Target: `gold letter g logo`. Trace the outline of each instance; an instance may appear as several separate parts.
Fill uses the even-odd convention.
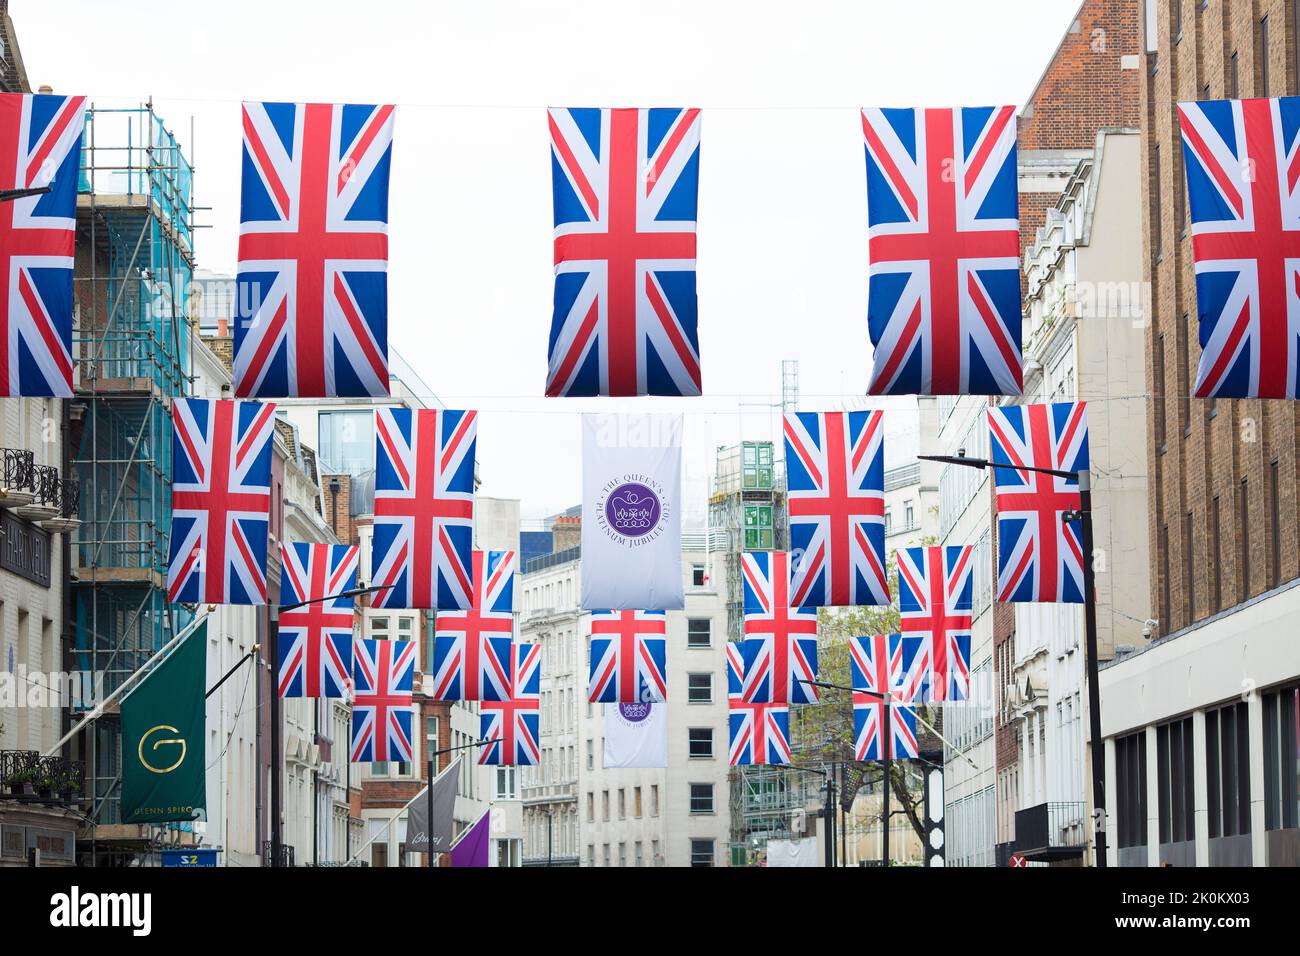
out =
[[[138,754],[141,764],[149,771],[160,774],[165,774],[174,770],[184,761],[187,749],[185,740],[181,738],[166,738],[155,740],[150,748],[151,753],[163,745],[180,745],[180,753],[174,762],[164,767],[154,767],[145,757],[145,743],[155,732],[166,731],[176,734],[180,731],[172,725],[157,725],[144,733],[141,737],[138,747]]]

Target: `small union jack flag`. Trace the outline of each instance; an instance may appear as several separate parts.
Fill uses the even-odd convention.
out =
[[[1187,182],[1202,354],[1193,393],[1198,397],[1297,399],[1300,389],[1300,97],[1179,103],[1178,107]]]
[[[355,642],[353,678],[355,691],[352,720],[351,762],[395,761],[410,762],[413,758],[413,723],[414,719],[413,688],[416,646],[414,642],[360,639]]]
[[[903,670],[904,638],[896,634],[851,638],[849,643],[855,732],[855,758],[860,761],[874,761],[883,759],[882,742],[885,718],[885,695],[890,696],[891,759],[918,757],[915,708],[901,702],[900,690]]]
[[[803,608],[890,604],[884,557],[884,506],[883,413],[879,411],[788,413],[784,419],[791,554],[798,556],[793,568],[791,605]]]
[[[924,661],[924,689],[933,701],[966,700],[969,694],[972,612],[972,588],[973,546],[931,546],[903,549],[898,552],[901,631],[904,636],[919,639]],[[904,700],[915,700],[915,696],[905,695]]]
[[[786,552],[748,552],[741,555],[744,593],[744,675],[743,698],[748,703],[798,704],[815,702],[819,697],[818,688],[804,681],[816,680],[818,659],[816,610],[791,608],[789,597],[790,581],[789,556]]]
[[[354,546],[296,542],[282,544],[281,605],[303,605],[281,611],[279,621],[279,692],[281,697],[349,697],[351,684],[354,598],[334,596],[357,587],[358,549]]]
[[[73,394],[72,332],[74,243],[77,193],[86,97],[37,94],[0,94],[0,191],[48,187],[50,192],[0,202],[0,301],[4,325],[0,330],[0,396],[69,397]]]
[[[178,398],[173,401],[172,504],[168,593],[170,602],[257,605],[267,604],[266,582],[271,481],[271,448],[275,406],[263,403]]]
[[[1018,394],[1022,391],[1020,255],[1015,119],[1013,106],[952,109],[863,109],[862,114],[868,182],[869,253],[868,324],[876,354],[869,394]]]
[[[375,608],[410,608],[466,611],[472,607],[472,575],[471,564],[477,412],[419,409],[383,406],[376,410],[376,464],[372,569],[372,583],[390,587],[376,593]]]
[[[589,677],[589,703],[637,703],[666,701],[666,614],[663,610],[649,611],[592,611]]]
[[[726,647],[728,683],[729,731],[729,761],[731,766],[765,764],[788,764],[792,756],[789,740],[789,707],[785,704],[748,703],[744,700],[743,689],[744,662],[742,649],[738,643],[728,643]]]
[[[1017,466],[992,468],[998,523],[998,601],[1005,602],[1083,603],[1084,597],[1082,529],[1080,520],[1063,521],[1063,513],[1080,509],[1078,481],[1019,468],[1029,466],[1076,473],[1089,467],[1086,402],[997,407],[988,410],[992,462],[996,464]]]
[[[437,614],[432,673],[432,696],[439,700],[509,700],[511,691],[510,650],[512,643],[514,574],[517,554],[512,551],[477,551],[473,552],[473,590],[471,608]]]
[[[499,701],[485,701],[480,704],[480,739],[492,741],[480,752],[479,763],[485,765],[501,765],[536,766],[540,761],[540,668],[542,649],[541,644],[513,644],[511,649],[512,673],[512,693],[508,699]]]
[[[556,278],[546,394],[550,396],[645,395],[695,396],[701,393],[696,294],[696,232],[700,123],[699,109],[551,109],[549,113],[554,203]]]
[[[234,366],[235,392],[240,397],[375,397],[388,395],[387,328],[388,189],[393,131],[393,106],[251,102],[243,104],[243,164]]]

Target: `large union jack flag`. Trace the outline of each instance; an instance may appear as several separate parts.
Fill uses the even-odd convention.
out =
[[[394,111],[393,106],[251,102],[243,104],[243,161],[234,368],[236,395],[263,397],[388,396],[387,321],[388,196]]]
[[[463,611],[450,611],[437,614],[432,671],[432,697],[441,700],[506,700],[510,698],[511,658],[516,553],[512,551],[475,551],[473,555],[473,588],[471,607]]]
[[[743,691],[744,660],[741,645],[729,642],[726,647],[728,691],[729,761],[731,766],[773,764],[789,764],[791,756],[789,737],[789,707],[785,704],[749,703],[744,700]]]
[[[791,581],[791,605],[801,607],[878,605],[890,603],[884,557],[884,504],[883,413],[879,411],[788,413],[784,419],[791,553],[797,556]]]
[[[1300,398],[1300,187],[1300,97],[1281,98],[1180,103],[1178,107],[1187,180],[1202,353],[1193,394],[1199,397]]]
[[[666,701],[666,613],[662,610],[649,611],[612,610],[592,612],[589,678],[589,703],[637,703]]]
[[[376,476],[372,562],[372,583],[389,587],[377,593],[374,607],[467,610],[472,607],[472,580],[471,561],[477,412],[382,407],[376,410]]]
[[[699,109],[553,109],[549,111],[554,205],[556,278],[546,394],[552,396],[700,395],[701,391],[696,294],[696,233],[700,123]]]
[[[168,591],[171,602],[255,605],[267,604],[267,567],[273,422],[275,405],[261,403],[177,398],[173,401],[172,502]]]
[[[899,634],[852,637],[849,642],[855,735],[855,758],[860,761],[883,760],[884,696],[888,695],[892,702],[889,716],[891,736],[890,758],[894,759],[918,756],[915,707],[902,703],[903,661],[907,640]]]
[[[303,605],[281,611],[279,621],[278,657],[278,684],[280,697],[349,697],[351,684],[354,598],[334,596],[357,587],[358,549],[354,546],[296,542],[282,544],[281,605]]]
[[[869,334],[876,351],[869,394],[1020,394],[1022,388],[1020,256],[1014,107],[951,109],[863,109],[862,116],[866,155],[870,261],[868,307]]]
[[[479,764],[535,766],[540,762],[540,668],[542,649],[541,644],[513,644],[511,649],[512,671],[512,692],[508,699],[497,701],[485,701],[480,704],[480,740],[492,741],[480,753]]]
[[[31,396],[72,396],[73,363],[72,358],[73,270],[76,203],[85,97],[0,93],[0,190],[49,187],[49,192],[0,203],[0,301],[3,305],[3,328],[0,337],[0,397]]]
[[[817,611],[810,608],[792,608],[789,597],[790,583],[789,556],[786,552],[742,553],[744,608],[744,671],[743,700],[750,703],[798,704],[815,702],[820,697],[818,688],[803,681],[816,680],[818,663]]]
[[[353,703],[351,748],[351,762],[391,761],[410,762],[413,758],[413,723],[414,719],[413,688],[416,646],[414,642],[360,639],[355,642],[353,678],[355,693]]]
[[[964,700],[969,697],[973,579],[973,546],[932,546],[902,549],[898,553],[901,630],[904,638],[918,638],[923,658],[923,691],[933,701]],[[904,700],[918,699],[910,691],[904,693]]]
[[[993,464],[1018,467],[994,467],[993,475],[998,524],[998,600],[1002,602],[1080,603],[1084,602],[1082,529],[1080,520],[1063,521],[1063,512],[1077,511],[1081,504],[1077,480],[1024,470],[1023,465],[1076,473],[1089,467],[1086,402],[997,407],[987,410]]]

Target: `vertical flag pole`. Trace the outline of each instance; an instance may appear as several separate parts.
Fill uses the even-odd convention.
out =
[[[1094,825],[1094,867],[1107,868],[1107,845],[1105,799],[1105,750],[1101,731],[1099,690],[1095,574],[1093,563],[1093,550],[1094,546],[1091,501],[1090,473],[1087,469],[1078,471],[1080,506],[1078,516],[1081,520],[1084,582],[1084,601],[1086,636],[1086,651]]]
[[[882,865],[886,867],[890,866],[890,807],[892,740],[892,690],[887,690],[883,697],[883,731],[882,748],[884,773],[882,791]]]
[[[270,676],[271,768],[270,794],[271,810],[271,841],[272,867],[280,867],[282,838],[281,826],[282,798],[281,721],[278,673],[278,649],[280,605],[272,602],[268,607],[269,615],[267,647]]]
[[[426,840],[426,866],[431,869],[434,865],[435,854],[433,850],[431,834],[434,816],[434,801],[433,786],[435,766],[435,758],[432,754],[427,761],[426,807],[427,811]]]
[[[833,791],[832,772],[828,765],[826,772],[825,788],[826,792],[825,807],[823,815],[824,831],[824,840],[825,866],[829,868],[834,866],[834,842],[833,825],[834,815],[833,802],[834,798]]]

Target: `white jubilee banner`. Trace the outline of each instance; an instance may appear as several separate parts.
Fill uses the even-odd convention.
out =
[[[664,768],[667,764],[667,703],[625,703],[604,705],[605,739],[603,761],[603,768]]]
[[[581,546],[582,608],[589,610],[668,610],[684,608],[684,589],[681,560],[681,452],[682,416],[591,414],[583,416],[583,482]]]

